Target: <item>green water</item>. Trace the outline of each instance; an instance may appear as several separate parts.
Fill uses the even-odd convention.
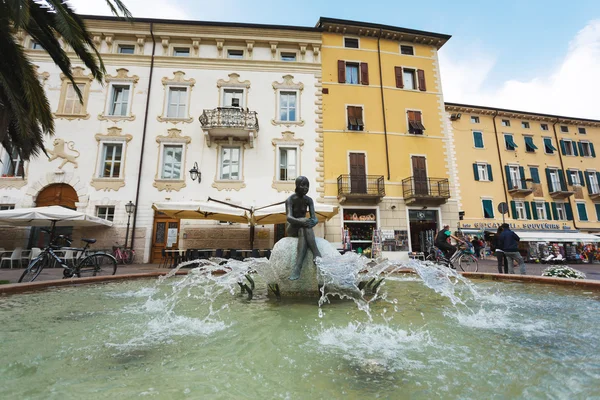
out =
[[[370,398],[397,399],[515,399],[577,399],[600,398],[600,293],[549,286],[482,282],[475,283],[476,295],[458,285],[455,293],[466,303],[455,306],[446,298],[426,287],[415,275],[388,279],[380,291],[386,298],[371,304],[372,321],[351,302],[336,301],[325,306],[321,318],[313,300],[275,302],[259,289],[250,303],[238,294],[221,293],[210,308],[205,287],[177,289],[185,278],[174,278],[161,284],[150,280],[64,288],[0,298],[0,398],[9,399],[118,399],[145,397],[160,399],[359,399]]]

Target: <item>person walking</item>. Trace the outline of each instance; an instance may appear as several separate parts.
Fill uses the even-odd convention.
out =
[[[478,237],[476,235],[471,242],[472,246],[473,244],[475,256],[478,258],[481,258],[481,243]]]
[[[503,250],[498,247],[498,241],[499,237],[503,230],[502,226],[500,226],[497,231],[495,236],[493,238],[491,244],[491,248],[494,254],[497,259],[497,263],[498,273],[503,274],[501,273],[508,274],[508,263],[505,255]]]
[[[508,271],[510,274],[514,274],[514,261],[519,262],[520,272],[521,275],[526,275],[526,270],[524,261],[518,250],[518,246],[520,239],[518,235],[511,230],[508,224],[505,223],[500,226],[504,229],[503,230],[498,239],[498,246],[505,254],[508,264]]]

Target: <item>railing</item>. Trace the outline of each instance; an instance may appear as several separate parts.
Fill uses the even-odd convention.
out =
[[[231,107],[218,107],[220,108],[204,110],[199,120],[204,129],[223,128],[258,131],[259,127],[256,111],[250,111],[239,108]]]
[[[361,175],[357,176],[353,175],[340,175],[337,180],[338,186],[338,196],[357,195],[362,195],[384,197],[385,195],[385,190],[384,177],[377,175]]]
[[[590,183],[589,188],[589,194],[592,196],[596,196],[600,195],[600,185],[598,184]]]
[[[449,181],[445,178],[417,178],[413,176],[405,179],[402,182],[403,195],[405,198],[427,198],[446,199],[450,198]]]
[[[533,191],[533,188],[531,183],[524,179],[512,179],[508,185],[508,190],[511,191]]]

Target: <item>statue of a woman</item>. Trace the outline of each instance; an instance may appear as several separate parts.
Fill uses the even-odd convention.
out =
[[[313,262],[321,255],[317,247],[314,233],[312,228],[318,223],[315,213],[314,204],[312,199],[306,195],[309,189],[309,182],[307,178],[303,176],[299,176],[295,182],[295,193],[286,200],[287,230],[288,237],[298,237],[297,256],[293,271],[289,279],[294,280],[299,279],[303,262],[307,252],[307,248],[311,249],[313,256]],[[307,209],[310,214],[310,218],[306,218]]]

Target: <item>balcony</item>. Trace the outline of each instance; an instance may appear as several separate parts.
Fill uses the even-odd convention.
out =
[[[549,189],[550,189],[550,196],[555,199],[564,199],[569,197],[573,195],[575,192],[572,187],[568,187],[565,185],[561,185],[561,183],[559,182],[552,182]]]
[[[420,178],[410,177],[402,180],[402,185],[404,200],[407,205],[413,204],[426,205],[437,205],[444,204],[450,198],[449,181],[445,178]]]
[[[350,201],[355,201],[371,203],[378,203],[385,195],[385,190],[384,177],[377,175],[361,175],[357,176],[351,175],[340,175],[337,180],[338,186],[338,198],[341,204]]]
[[[588,191],[590,199],[595,200],[600,200],[600,186],[597,184],[591,183],[590,185],[589,183]]]
[[[531,180],[519,179],[512,179],[508,184],[508,192],[514,196],[512,197],[524,197],[529,195],[533,193],[533,185]]]
[[[235,107],[219,107],[215,109],[204,110],[199,120],[205,133],[207,144],[210,148],[212,140],[226,139],[233,140],[239,140],[248,142],[251,148],[254,147],[254,139],[256,138],[259,127],[257,116],[257,112]]]

